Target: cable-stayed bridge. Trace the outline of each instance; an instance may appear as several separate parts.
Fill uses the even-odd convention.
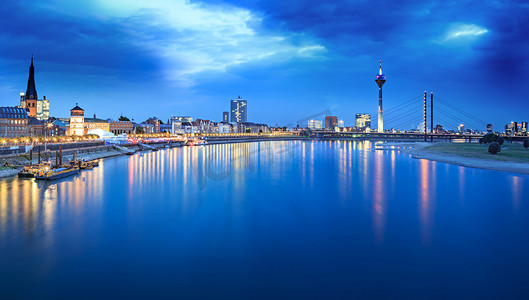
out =
[[[397,105],[388,109],[383,111],[383,116],[384,132],[344,132],[338,132],[326,131],[316,134],[320,137],[325,138],[359,138],[382,139],[425,140],[431,141],[436,140],[444,140],[463,139],[469,141],[474,141],[482,137],[487,130],[488,123],[450,101],[431,93],[424,92],[406,100],[402,101]],[[521,140],[527,137],[519,136],[508,136],[509,140]],[[377,116],[371,120],[371,125],[380,124]]]

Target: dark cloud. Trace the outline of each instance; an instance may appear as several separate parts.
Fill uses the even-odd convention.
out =
[[[88,72],[92,70],[103,70],[117,74],[126,72],[126,67],[141,69],[145,71],[156,68],[156,62],[139,49],[132,47],[127,33],[123,31],[123,24],[106,20],[98,22],[84,18],[34,7],[23,2],[17,2],[3,1],[1,10],[7,12],[0,20],[0,35],[3,41],[0,51],[0,56],[5,60],[27,60],[33,53],[38,60],[54,64],[59,68],[65,68],[69,66],[86,67],[83,71]]]
[[[174,32],[164,26],[157,26],[157,16],[145,11],[124,18],[101,17],[53,9],[48,1],[46,6],[33,5],[41,1],[25,1],[5,0],[0,3],[0,21],[0,49],[1,79],[13,74],[25,75],[30,54],[34,53],[38,61],[37,70],[47,63],[47,70],[65,78],[84,75],[93,76],[84,88],[90,90],[99,78],[115,77],[113,89],[125,91],[143,99],[157,99],[157,94],[143,85],[158,86],[161,93],[197,98],[198,102],[208,99],[224,99],[242,92],[248,98],[259,99],[272,109],[280,104],[307,115],[325,105],[336,104],[344,110],[335,112],[347,121],[358,111],[376,112],[376,93],[372,77],[377,70],[378,59],[382,57],[388,78],[386,89],[388,107],[425,89],[438,91],[445,99],[475,108],[482,118],[497,124],[507,120],[524,118],[521,111],[529,109],[527,101],[517,95],[529,93],[525,83],[525,71],[529,66],[529,4],[525,1],[346,1],[212,0],[195,2],[212,4],[222,7],[244,7],[263,20],[253,28],[259,35],[263,30],[270,36],[288,37],[294,46],[302,48],[307,40],[326,47],[317,60],[311,57],[288,59],[272,64],[265,60],[238,64],[221,71],[194,74],[195,88],[163,86],[159,82],[168,68],[193,67],[195,60],[173,62],[170,67],[163,65],[160,53],[151,53],[148,45],[164,45],[164,40],[181,47],[188,45],[178,41],[196,39],[192,32]],[[208,118],[218,116],[215,105],[193,106],[193,101],[186,99],[188,103],[177,109]],[[484,34],[447,39],[447,34],[459,25],[474,26],[488,30]],[[274,110],[261,109],[252,116],[264,122],[286,121]],[[202,36],[200,50],[209,52],[206,61],[225,54],[225,48],[210,46]],[[493,107],[501,98],[505,107],[492,113],[485,107]],[[139,116],[144,109],[126,103]],[[10,65],[11,61],[23,61],[23,67]],[[103,96],[105,87],[97,86]],[[520,106],[520,110],[512,111],[512,106]],[[280,102],[284,98],[289,99],[287,104]]]

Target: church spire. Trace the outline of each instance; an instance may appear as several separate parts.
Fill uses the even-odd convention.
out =
[[[26,100],[29,99],[31,99],[38,100],[37,93],[35,85],[34,74],[33,55],[31,59],[31,64],[29,70],[29,74],[27,88],[25,96]]]

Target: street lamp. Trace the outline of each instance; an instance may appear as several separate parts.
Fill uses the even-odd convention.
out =
[[[44,140],[45,142],[45,147],[44,151],[47,151],[47,134],[48,128],[50,128],[52,124],[47,122],[46,123],[46,124],[44,128],[45,134]]]

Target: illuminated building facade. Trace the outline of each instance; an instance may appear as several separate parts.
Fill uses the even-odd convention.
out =
[[[27,135],[28,127],[28,118],[26,110],[22,108],[16,107],[0,107],[0,137],[6,138],[10,138],[23,136]]]
[[[34,117],[40,120],[47,120],[49,117],[49,101],[44,95],[43,99],[38,99],[35,83],[34,66],[32,57],[31,64],[29,70],[28,82],[27,86],[26,93],[20,93],[20,108],[27,110],[29,117]]]
[[[94,118],[84,118],[84,124],[85,132],[87,132],[90,130],[95,129],[99,129],[107,131],[110,131],[110,125],[109,121],[101,119],[95,118],[95,115]]]
[[[130,121],[109,121],[109,131],[117,135],[120,134],[132,134],[134,130],[134,126],[132,122]]]
[[[465,125],[464,124],[460,124],[458,127],[458,132],[460,133],[464,133],[465,129]]]
[[[326,116],[325,119],[325,128],[327,129],[334,130],[334,128],[338,126],[338,118],[335,116]]]
[[[311,130],[315,130],[322,129],[322,121],[320,120],[308,120],[308,128]]]
[[[492,133],[493,129],[493,125],[491,124],[487,124],[487,128],[486,126],[487,130],[486,129],[487,133]]]
[[[371,128],[371,114],[365,113],[359,113],[355,115],[355,125],[357,128],[358,129],[365,130],[369,128]]]
[[[84,135],[85,131],[84,124],[84,110],[77,105],[77,103],[76,102],[76,106],[70,110],[71,114],[69,122],[69,129],[68,134],[71,135],[75,135],[80,136]]]
[[[223,111],[223,115],[222,122],[229,122],[229,112],[225,111],[224,113]]]
[[[189,122],[189,123],[193,122],[193,118],[188,116],[172,116],[169,121],[170,125],[171,124],[176,121],[183,122]]]
[[[149,118],[145,123],[153,125],[153,132],[151,133],[158,133],[162,132],[160,130],[161,121],[158,118],[154,117],[150,118]]]
[[[242,123],[248,122],[247,121],[247,100],[242,99],[239,95],[238,98],[234,100],[231,100],[231,122]]]

